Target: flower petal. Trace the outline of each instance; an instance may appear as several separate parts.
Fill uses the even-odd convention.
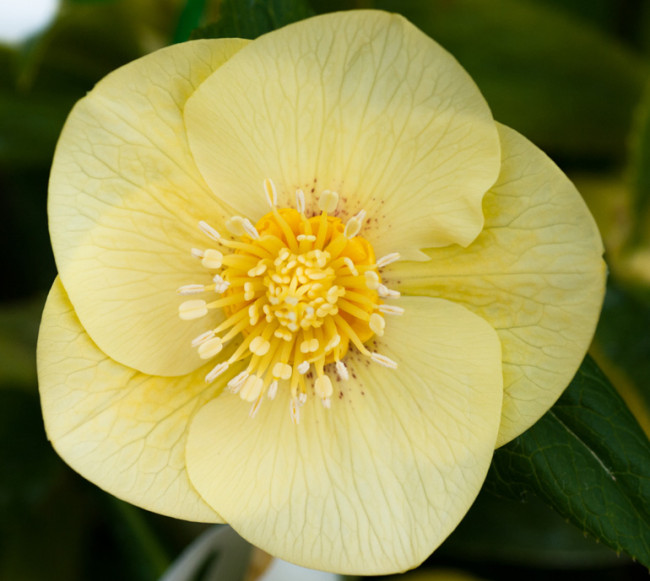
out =
[[[490,322],[498,332],[503,348],[505,395],[499,445],[506,443],[535,423],[554,403],[573,377],[584,356],[593,336],[604,294],[606,267],[602,259],[603,247],[595,222],[575,187],[548,157],[514,130],[499,125],[503,151],[503,163],[500,178],[485,199],[486,227],[477,240],[467,249],[453,247],[428,251],[431,261],[427,263],[403,263],[389,267],[385,275],[390,284],[409,294],[440,296],[462,304]]]
[[[195,370],[202,363],[189,342],[206,327],[199,322],[188,323],[177,316],[179,299],[174,290],[184,284],[209,281],[195,280],[202,270],[190,257],[190,248],[210,241],[200,234],[197,224],[202,218],[218,226],[225,212],[204,183],[192,159],[185,136],[182,109],[187,98],[205,78],[246,43],[242,40],[213,40],[180,44],[154,53],[122,67],[105,78],[75,106],[66,123],[55,154],[50,183],[49,213],[52,242],[61,280],[85,329],[101,349],[119,362],[150,374],[179,375]]]
[[[40,392],[46,431],[56,450],[69,465],[85,477],[112,494],[149,510],[183,519],[214,522],[222,522],[220,517],[206,505],[190,483],[185,466],[185,444],[189,422],[194,413],[218,391],[216,385],[206,387],[201,372],[182,378],[170,378],[145,376],[108,358],[90,339],[79,322],[58,278],[54,284],[47,301],[40,330],[37,356]]]
[[[427,557],[457,525],[478,493],[490,462],[498,430],[502,394],[501,349],[495,331],[484,321],[462,307],[442,300],[414,296],[400,303],[407,311],[400,317],[391,318],[384,335],[373,348],[398,362],[398,370],[384,368],[356,352],[345,356],[351,379],[335,382],[335,394],[329,411],[311,394],[301,409],[299,425],[290,422],[288,390],[280,390],[275,401],[262,403],[254,419],[248,419],[249,407],[237,396],[225,394],[205,405],[192,421],[187,448],[188,473],[197,490],[243,537],[274,555],[306,567],[350,573],[388,573],[414,567]]]
[[[497,177],[500,160],[498,135],[488,107],[472,80],[449,53],[399,15],[375,11],[350,11],[320,16],[283,28],[255,40],[208,79],[187,102],[186,117],[190,146],[204,178],[221,200],[231,202],[240,213],[255,221],[268,210],[261,185],[266,177],[276,181],[280,206],[293,205],[296,187],[309,191],[336,190],[341,196],[338,214],[345,218],[365,208],[376,237],[366,230],[361,233],[372,240],[379,255],[398,250],[404,256],[421,257],[417,249],[456,243],[467,245],[479,234],[483,223],[481,199]]]

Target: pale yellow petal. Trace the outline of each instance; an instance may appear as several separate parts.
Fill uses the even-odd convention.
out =
[[[203,380],[204,373],[198,372],[183,378],[166,378],[143,375],[108,358],[90,339],[79,322],[58,278],[49,295],[40,329],[37,358],[40,392],[46,431],[55,449],[72,468],[111,494],[149,510],[178,518],[210,522],[222,522],[220,517],[202,500],[189,481],[185,464],[185,445],[189,423],[196,411],[218,391],[215,384],[207,388]]]
[[[603,248],[596,225],[580,195],[568,178],[538,149],[515,131],[499,125],[503,151],[503,164],[500,178],[485,198],[486,227],[477,240],[468,248],[453,247],[428,251],[431,262],[397,264],[389,268],[388,280],[407,293],[444,297],[464,305],[490,322],[498,332],[503,348],[505,394],[499,444],[503,444],[520,434],[538,420],[553,404],[573,377],[585,354],[593,336],[604,294],[606,268],[602,258]]]
[[[311,391],[296,426],[290,421],[288,389],[280,389],[274,401],[263,401],[254,419],[248,418],[249,406],[238,395],[224,394],[201,409],[191,425],[187,451],[188,470],[192,481],[204,498],[245,538],[273,555],[306,567],[350,573],[377,574],[394,572],[414,567],[424,560],[459,523],[480,489],[492,456],[499,424],[502,393],[501,350],[495,331],[484,321],[463,308],[443,300],[415,297],[402,301],[406,313],[389,320],[384,336],[370,347],[398,363],[398,369],[388,369],[355,352],[345,356],[351,379],[342,382],[330,368],[335,391],[329,411]]]
[[[304,189],[309,209],[319,208],[311,191],[333,190],[339,193],[338,215],[345,219],[364,209],[369,217],[361,233],[372,241],[379,256],[397,250],[404,256],[420,257],[419,248],[445,245],[454,242],[467,245],[479,234],[483,221],[481,199],[497,177],[500,157],[498,136],[489,109],[472,80],[451,55],[399,15],[375,11],[351,11],[320,16],[277,30],[254,41],[213,74],[187,102],[186,117],[190,145],[202,174],[215,193],[255,222],[268,209],[262,184],[267,177],[275,181],[280,206],[295,205],[295,189]]]
[[[198,221],[205,220],[217,227],[229,212],[216,200],[198,172],[188,148],[182,116],[185,101],[199,84],[247,42],[236,40],[212,40],[182,44],[158,51],[118,69],[100,82],[93,91],[76,105],[67,121],[56,150],[50,182],[49,213],[53,249],[62,282],[85,329],[101,349],[121,363],[152,374],[179,375],[194,370],[202,363],[190,345],[191,339],[205,329],[205,321],[189,322],[179,320],[176,309],[181,301],[174,291],[184,284],[210,282],[200,264],[189,256],[192,246],[204,247],[211,241],[198,230]]]

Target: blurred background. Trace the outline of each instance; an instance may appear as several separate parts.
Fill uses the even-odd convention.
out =
[[[162,46],[200,36],[241,36],[249,38],[309,14],[341,9],[375,7],[401,12],[455,55],[476,81],[491,106],[496,119],[519,130],[550,155],[577,184],[598,221],[606,244],[610,275],[604,310],[591,353],[615,385],[647,435],[650,431],[650,2],[643,0],[375,0],[0,0],[0,420],[0,581],[110,579],[157,580],[175,558],[206,527],[149,514],[108,496],[67,468],[47,443],[40,414],[34,353],[41,309],[56,272],[48,236],[46,206],[49,169],[58,135],[72,105],[109,71]],[[459,528],[423,567],[417,581],[441,567],[465,570],[482,579],[647,579],[647,569],[584,536],[532,496],[524,503],[498,497],[491,486],[481,496]]]

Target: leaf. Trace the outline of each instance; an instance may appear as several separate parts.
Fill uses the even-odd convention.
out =
[[[377,7],[400,12],[449,50],[470,73],[490,104],[496,119],[518,130],[551,154],[582,160],[607,158],[619,159],[625,150],[625,142],[633,108],[641,96],[647,68],[640,58],[603,33],[561,11],[528,1],[516,0],[374,0]]]
[[[190,38],[217,38],[232,37],[253,39],[265,33],[313,15],[313,12],[305,0],[222,0],[220,7],[220,17],[216,22],[194,31]]]
[[[569,387],[553,408],[527,432],[496,452],[486,483],[487,488],[494,493],[517,498],[532,492],[585,532],[618,551],[623,550],[646,566],[650,566],[650,454],[650,442],[612,386],[591,358],[587,357]]]
[[[632,215],[634,219],[633,233],[628,242],[631,246],[642,243],[650,246],[650,238],[646,229],[650,223],[650,91],[650,81],[646,87],[645,93],[637,110],[630,140],[632,145],[628,172],[629,176],[632,204]]]

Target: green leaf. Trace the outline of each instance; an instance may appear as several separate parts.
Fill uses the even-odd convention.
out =
[[[305,0],[222,0],[220,7],[220,14],[217,22],[196,30],[192,35],[192,39],[203,38],[224,38],[231,37],[253,39],[265,33],[313,15],[313,11]]]
[[[623,550],[646,566],[650,566],[650,457],[650,442],[612,386],[593,361],[588,357],[563,395],[553,408],[528,431],[496,452],[486,485],[490,491],[518,499],[531,491],[585,532],[616,550]]]
[[[492,107],[495,118],[521,132],[549,153],[583,161],[606,158],[620,159],[623,154],[632,111],[641,95],[648,68],[642,60],[607,35],[561,11],[523,0],[375,0],[375,6],[402,13],[451,52],[470,73]]]

